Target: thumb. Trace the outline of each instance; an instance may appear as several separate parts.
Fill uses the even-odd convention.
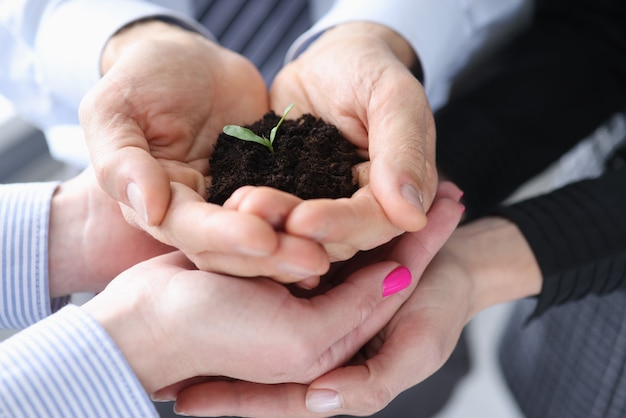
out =
[[[163,220],[168,207],[171,195],[169,176],[166,171],[149,152],[139,147],[127,145],[117,148],[111,145],[99,149],[97,153],[92,153],[92,164],[101,187],[113,198],[134,210],[139,218],[149,225],[159,225]]]
[[[393,224],[405,231],[418,231],[426,225],[426,213],[433,201],[437,187],[437,173],[435,163],[435,128],[433,115],[422,88],[417,81],[407,74],[398,74],[398,77],[410,78],[399,83],[391,83],[387,91],[382,93],[386,98],[393,97],[393,101],[380,99],[381,104],[372,108],[368,116],[369,122],[369,146],[371,163],[370,186],[374,195]]]
[[[133,117],[133,111],[130,105],[114,96],[118,90],[115,85],[111,86],[111,82],[104,79],[85,95],[79,107],[79,117],[84,133],[94,171],[100,185],[112,198],[134,209],[139,217],[151,225],[160,224],[167,209],[170,198],[169,178],[167,172],[151,154],[149,145],[142,127]]]
[[[402,380],[402,376],[392,356],[388,356],[387,361],[374,358],[361,365],[338,368],[312,382],[308,388],[305,398],[306,409],[312,413],[323,414],[347,414],[351,416],[369,416],[383,409],[404,390],[406,386]],[[388,365],[389,370],[385,370]]]

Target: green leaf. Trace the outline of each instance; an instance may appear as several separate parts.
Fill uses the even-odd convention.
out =
[[[223,127],[223,132],[228,135],[235,137],[239,139],[249,141],[261,143],[263,144],[265,142],[264,138],[260,137],[250,130],[246,128],[240,126],[234,125],[227,125]]]
[[[267,138],[258,136],[248,129],[240,126],[234,125],[227,125],[223,127],[223,132],[228,135],[242,140],[254,142],[258,143],[267,147],[273,154],[274,152],[272,144]]]
[[[275,127],[271,129],[269,141],[273,144],[278,128],[280,127],[290,110],[295,106],[295,102],[286,107],[281,118]]]

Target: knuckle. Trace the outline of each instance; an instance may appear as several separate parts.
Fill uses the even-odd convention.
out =
[[[363,396],[361,400],[360,400],[362,412],[368,415],[376,413],[384,408],[393,400],[393,396],[390,390],[385,386],[379,386],[374,388],[367,393],[367,396]]]
[[[380,295],[376,294],[369,293],[363,295],[360,301],[357,306],[358,317],[359,319],[359,323],[363,323],[366,319],[370,317],[379,304],[381,299],[380,300]]]

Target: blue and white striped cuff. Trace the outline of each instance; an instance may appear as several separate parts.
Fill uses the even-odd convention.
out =
[[[24,328],[48,316],[51,312],[48,284],[48,238],[50,207],[51,198],[58,184],[56,181],[45,183],[33,183],[0,185],[0,328],[10,328],[17,329]],[[54,301],[55,306],[65,303],[66,299]]]
[[[68,305],[53,315],[22,331],[0,344],[0,417],[20,418],[24,417],[158,417],[156,410],[140,383],[117,347],[102,327],[76,305]]]

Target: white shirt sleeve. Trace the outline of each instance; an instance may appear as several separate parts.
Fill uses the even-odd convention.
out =
[[[397,32],[410,42],[419,58],[423,70],[425,90],[434,109],[440,106],[446,100],[451,79],[466,65],[472,54],[487,43],[490,37],[499,34],[493,29],[500,28],[523,12],[528,4],[529,0],[388,0],[384,1],[370,0],[337,0],[329,11],[308,31],[297,39],[287,55],[288,60],[293,59],[309,41],[324,30],[341,23],[353,21],[368,21],[386,25]]]
[[[12,0],[0,2],[0,48],[2,55],[0,62],[0,93],[11,101],[20,115],[47,133],[52,128],[59,128],[58,135],[61,145],[52,145],[53,153],[74,153],[85,158],[80,165],[84,165],[88,161],[76,111],[84,94],[100,79],[100,55],[108,39],[121,28],[134,21],[145,18],[159,18],[166,19],[210,37],[210,33],[201,25],[182,13],[141,0]]]
[[[0,344],[0,417],[22,418],[39,417],[61,418],[72,417],[159,417],[151,401],[119,349],[100,325],[77,306],[68,305],[57,313],[18,333]]]
[[[68,298],[61,298],[50,301],[48,278],[48,238],[50,207],[52,195],[57,186],[57,182],[0,185],[0,328],[17,329],[24,328],[44,318],[66,302]]]

